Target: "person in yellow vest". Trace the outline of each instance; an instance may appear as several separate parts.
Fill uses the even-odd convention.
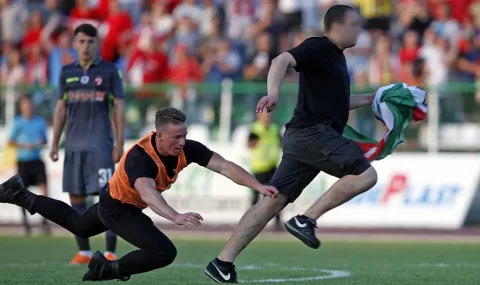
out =
[[[377,32],[388,32],[390,29],[390,23],[391,15],[393,12],[393,6],[391,0],[354,0],[353,3],[355,6],[359,8],[361,15],[366,19],[365,29],[380,34]]]
[[[250,166],[253,175],[261,184],[267,184],[273,176],[277,168],[281,154],[281,137],[279,125],[271,123],[271,117],[270,113],[257,113],[257,120],[252,124],[248,142],[248,148],[252,151],[251,155]],[[258,192],[253,191],[252,201],[252,205],[256,204],[260,196]],[[281,227],[280,215],[276,215],[276,228],[278,231]]]

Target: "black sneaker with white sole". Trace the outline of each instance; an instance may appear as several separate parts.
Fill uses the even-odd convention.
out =
[[[208,264],[204,271],[205,274],[213,280],[218,283],[238,283],[237,280],[237,275],[235,270],[235,266],[233,264],[229,266],[224,266],[220,265],[217,259],[215,258]]]
[[[318,249],[320,245],[320,241],[316,238],[315,234],[316,222],[315,220],[308,217],[304,216],[297,215],[285,223],[285,226],[288,232],[299,239],[308,246],[314,249]]]
[[[0,184],[0,203],[7,203],[16,205],[21,207],[29,211],[32,215],[34,214],[33,207],[35,199],[35,194],[25,189],[22,179],[19,175],[14,175],[6,181]]]
[[[130,276],[123,276],[119,273],[118,264],[118,260],[112,261],[108,260],[103,254],[98,251],[96,251],[92,257],[88,265],[88,271],[84,275],[81,281],[102,281],[111,280],[128,281],[130,278]]]

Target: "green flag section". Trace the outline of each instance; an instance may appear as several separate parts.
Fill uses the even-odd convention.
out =
[[[354,130],[351,126],[347,125],[344,130],[343,136],[357,142],[364,152],[365,157],[370,161],[383,159],[394,151],[398,145],[404,141],[404,130],[409,126],[412,121],[420,121],[425,119],[427,110],[425,102],[426,94],[425,90],[415,86],[409,86],[403,83],[398,83],[381,87],[376,93],[372,106],[375,116],[387,126],[388,130],[380,141],[368,137]]]

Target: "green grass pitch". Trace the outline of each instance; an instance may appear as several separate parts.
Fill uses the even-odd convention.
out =
[[[480,285],[480,248],[478,244],[440,243],[427,243],[363,242],[340,242],[326,241],[319,250],[311,250],[293,238],[273,241],[265,239],[257,240],[241,255],[236,264],[239,280],[250,284],[287,284],[370,285],[377,284],[381,285],[458,284]],[[0,284],[18,285],[37,284],[52,285],[75,284],[84,284],[81,280],[87,266],[75,266],[67,264],[75,251],[74,240],[68,237],[38,238],[1,237],[0,242]],[[197,238],[175,237],[171,238],[177,246],[178,256],[174,264],[169,267],[144,274],[133,276],[127,284],[155,285],[162,284],[214,284],[203,272],[204,266],[219,252],[226,240],[213,240]],[[92,249],[104,250],[104,239],[98,237],[91,240]],[[134,248],[120,240],[119,251],[120,255]]]

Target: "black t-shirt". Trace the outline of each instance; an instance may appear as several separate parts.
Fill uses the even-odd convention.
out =
[[[312,37],[307,39],[299,45],[288,52],[295,58],[297,65],[295,68],[299,75],[299,94],[297,105],[294,112],[294,116],[287,125],[287,127],[301,128],[316,124],[326,120],[330,120],[332,126],[337,132],[342,133],[348,119],[350,102],[350,80],[346,63],[345,57],[342,50],[335,45],[327,37]]]
[[[158,167],[152,158],[140,146],[136,145],[127,155],[125,163],[125,170],[129,179],[130,184],[133,188],[135,181],[139,178],[150,178],[155,179],[158,174]],[[184,151],[187,162],[187,164],[196,163],[205,168],[214,154],[211,150],[201,143],[193,140],[186,140]],[[157,155],[159,156],[167,171],[167,175],[170,177],[174,177],[178,161],[178,156],[161,156],[157,150]],[[152,144],[155,145],[155,136],[152,136]]]

